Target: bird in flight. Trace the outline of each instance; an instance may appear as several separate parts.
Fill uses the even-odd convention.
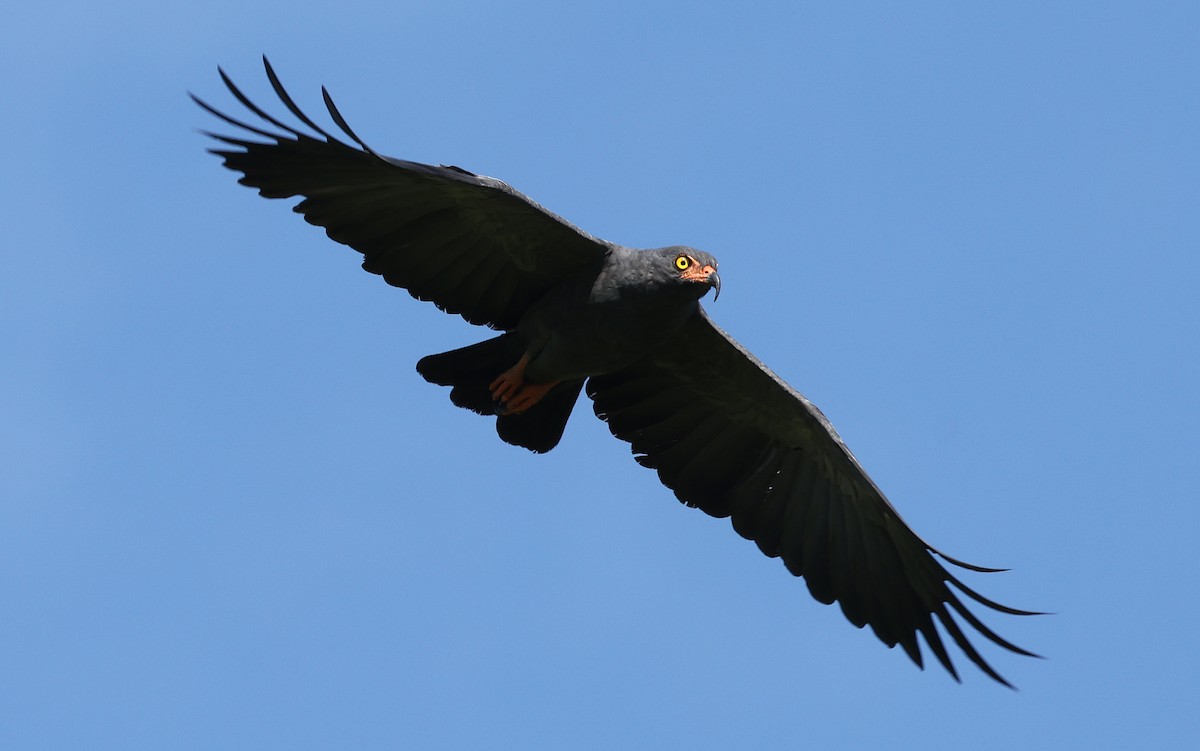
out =
[[[993,610],[1015,615],[1036,614],[1001,605],[973,591],[941,563],[980,572],[1001,571],[963,563],[930,546],[903,521],[821,412],[715,324],[698,301],[722,286],[715,257],[684,245],[642,251],[603,241],[551,213],[504,182],[451,166],[434,166],[382,156],[355,135],[323,87],[326,110],[346,141],[327,132],[297,106],[264,56],[265,72],[276,95],[297,123],[289,124],[251,102],[220,68],[220,77],[233,96],[259,123],[241,122],[192,95],[203,109],[241,131],[237,137],[205,132],[223,145],[211,151],[265,198],[302,198],[293,210],[363,256],[363,268],[440,309],[499,332],[484,342],[420,359],[416,369],[428,382],[449,387],[453,404],[493,418],[501,440],[540,453],[557,446],[581,390],[592,400],[595,413],[682,502],[715,517],[729,517],[735,530],[804,581],[813,597],[824,604],[839,603],[846,618],[858,628],[868,625],[889,648],[898,645],[923,669],[918,633],[951,676],[960,679],[939,629],[985,674],[1011,688],[964,634],[962,621],[988,640],[1017,654],[1036,656],[999,636],[966,607],[960,595]]]

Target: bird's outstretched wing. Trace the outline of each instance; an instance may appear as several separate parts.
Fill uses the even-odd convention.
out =
[[[264,56],[265,70],[277,96],[301,126],[289,125],[253,104],[221,70],[221,78],[234,96],[264,127],[237,120],[192,95],[197,103],[218,118],[266,141],[205,133],[232,148],[211,149],[228,167],[245,175],[238,182],[256,188],[266,198],[304,197],[294,209],[310,223],[325,228],[329,237],[363,253],[365,270],[382,275],[389,284],[407,289],[415,298],[431,301],[447,312],[461,314],[468,322],[504,329],[513,328],[527,307],[545,291],[573,273],[600,264],[610,245],[564,221],[501,181],[453,167],[439,167],[384,157],[372,150],[349,127],[323,88],[323,98],[332,119],[354,146],[338,140],[316,124],[295,105]]]
[[[1009,685],[974,648],[958,622],[960,618],[989,640],[1018,654],[1033,655],[998,636],[963,605],[958,592],[992,609],[1019,615],[1034,614],[1003,606],[975,593],[940,564],[936,557],[975,571],[994,571],[956,561],[928,545],[910,529],[863,470],[824,415],[700,312],[672,342],[654,355],[624,370],[590,378],[586,388],[597,413],[615,436],[630,443],[638,463],[656,469],[661,480],[683,502],[716,517],[731,517],[735,530],[769,556],[781,558],[790,572],[805,578],[811,594],[826,605],[838,600],[847,619],[860,628],[868,624],[889,648],[899,644],[917,665],[924,667],[917,633],[957,681],[958,674],[934,625],[934,618],[972,662],[998,682]]]

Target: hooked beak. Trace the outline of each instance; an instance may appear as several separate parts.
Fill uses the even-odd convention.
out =
[[[714,301],[718,300],[721,287],[721,281],[718,273],[717,273],[715,269],[707,276],[707,281],[714,290]]]

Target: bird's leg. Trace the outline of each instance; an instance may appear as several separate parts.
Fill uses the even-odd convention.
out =
[[[524,384],[524,372],[530,360],[530,356],[527,351],[514,365],[499,375],[489,386],[492,398],[496,401],[502,403],[506,402],[518,392]]]
[[[501,414],[519,414],[536,405],[557,382],[542,384],[525,381],[524,373],[531,356],[526,352],[515,365],[502,373],[488,386],[494,400],[502,405]]]

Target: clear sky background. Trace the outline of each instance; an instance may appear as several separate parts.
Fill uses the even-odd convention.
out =
[[[232,2],[26,5],[0,27],[0,223],[0,746],[7,749],[610,748],[1179,748],[1200,736],[1198,386],[1200,378],[1200,7],[1191,2],[836,3]],[[1058,613],[1032,620],[992,615],[989,624],[1048,660],[985,652],[1020,691],[998,687],[960,658],[961,686],[934,665],[924,672],[809,596],[805,586],[719,521],[679,505],[581,403],[561,447],[542,457],[500,443],[488,421],[458,409],[413,372],[416,359],[487,335],[360,271],[356,254],[234,181],[195,130],[217,125],[184,92],[235,108],[215,74],[219,63],[257,99],[270,103],[258,56],[267,53],[298,100],[316,114],[325,83],[358,133],[384,153],[496,175],[598,236],[633,246],[692,244],[718,256],[725,288],[712,316],[829,414],[867,469],[918,533],[956,557],[1014,570],[966,580],[1006,604]]]

